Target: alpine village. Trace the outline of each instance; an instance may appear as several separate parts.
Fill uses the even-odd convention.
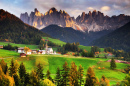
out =
[[[0,86],[130,86],[130,0],[0,0]]]

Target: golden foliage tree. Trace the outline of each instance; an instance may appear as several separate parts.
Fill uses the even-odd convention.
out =
[[[44,79],[43,82],[43,86],[56,86],[53,82],[48,79]]]
[[[84,81],[83,78],[84,69],[83,69],[82,65],[80,65],[78,70],[78,74],[79,84],[81,86]]]
[[[78,86],[78,74],[77,67],[73,61],[71,64],[71,67],[69,73],[69,80],[70,82],[69,81],[70,86]]]
[[[24,48],[25,54],[26,52],[26,55],[29,50],[29,48],[25,46]]]
[[[103,75],[100,81],[100,86],[110,86],[109,81],[104,75]]]
[[[97,79],[93,70],[90,66],[87,71],[86,79],[85,86],[97,86],[95,85],[99,84],[98,79]]]

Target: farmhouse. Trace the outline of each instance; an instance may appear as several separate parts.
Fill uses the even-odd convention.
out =
[[[37,54],[37,50],[32,50],[33,55],[34,54]]]
[[[24,51],[24,47],[20,47],[19,49],[18,47],[18,53],[26,53]]]
[[[4,48],[3,47],[3,45],[0,45],[0,49]]]

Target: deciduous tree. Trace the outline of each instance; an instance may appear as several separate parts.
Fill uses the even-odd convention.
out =
[[[98,80],[99,79],[97,79],[93,70],[90,66],[87,71],[86,79],[85,86],[96,86],[98,83],[99,85]]]

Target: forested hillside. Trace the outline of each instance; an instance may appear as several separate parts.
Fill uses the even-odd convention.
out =
[[[0,41],[12,42],[17,43],[32,44],[39,44],[40,41],[43,36],[49,36],[49,35],[42,32],[35,28],[24,23],[18,18],[12,14],[9,13],[1,9],[0,12]]]

